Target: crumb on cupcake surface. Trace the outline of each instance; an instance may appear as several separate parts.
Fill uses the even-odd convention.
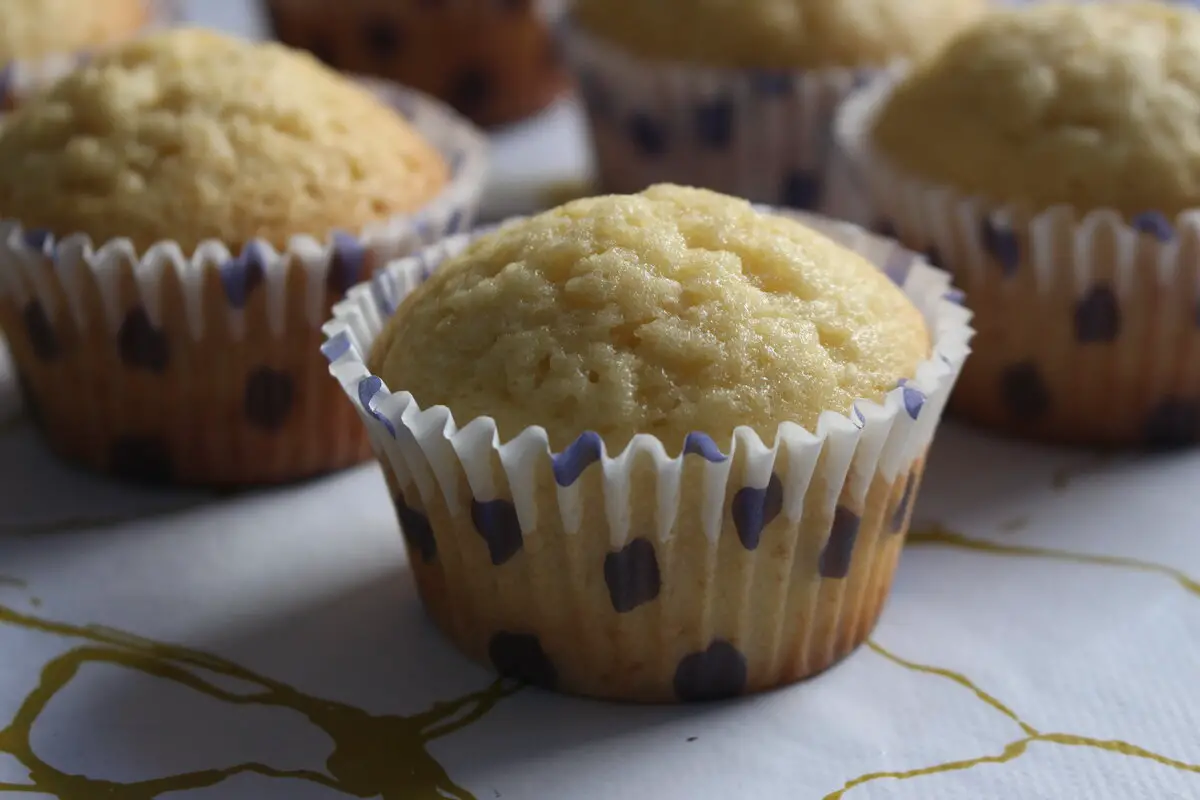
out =
[[[291,235],[308,234],[321,238],[336,229],[355,231],[374,221],[416,210],[435,196],[448,179],[448,169],[439,153],[398,115],[369,93],[302,53],[274,44],[255,44],[201,29],[177,29],[119,46],[94,59],[15,111],[0,131],[0,215],[62,236],[85,231],[97,242],[124,236],[141,249],[170,238],[189,251],[206,238],[220,239],[235,249],[256,236],[283,248]]]
[[[737,425],[750,425],[769,443],[781,421],[791,421],[813,430],[822,411],[848,412],[855,398],[880,399],[930,354],[930,339],[918,309],[875,265],[794,220],[757,213],[748,203],[703,190],[660,185],[638,194],[582,199],[490,233],[444,264],[403,303],[373,347],[368,364],[395,391],[410,391],[421,406],[447,405],[461,426],[480,415],[493,416],[505,441],[533,423],[547,428],[552,447],[560,451],[585,430],[599,432],[613,453],[638,432],[656,434],[673,454],[692,430],[709,434],[724,448]]]
[[[107,44],[134,33],[147,22],[147,0],[4,0],[0,5],[0,65],[15,59],[34,59],[57,53],[69,53]]]
[[[1171,214],[1200,204],[1200,11],[1152,2],[1073,4],[1052,3],[998,12],[956,37],[944,51],[902,81],[880,111],[871,133],[876,149],[891,162],[915,176],[997,201],[1027,204],[1037,209],[1067,202],[1081,209],[1112,207],[1130,216],[1154,210]]]
[[[883,65],[897,59],[920,57],[934,50],[955,30],[980,16],[988,8],[988,0],[655,0],[580,0],[572,11],[584,28],[645,58],[727,67],[787,69],[833,66]]]

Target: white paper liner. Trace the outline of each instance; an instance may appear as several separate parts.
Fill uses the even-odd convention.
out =
[[[231,283],[244,282],[247,268],[261,266],[263,286],[268,298],[268,322],[272,336],[284,336],[287,316],[284,300],[289,269],[303,268],[308,288],[306,318],[314,330],[327,318],[326,281],[329,268],[340,257],[353,259],[359,266],[382,264],[472,226],[487,173],[487,143],[483,134],[447,106],[416,91],[379,80],[361,79],[370,89],[405,116],[413,127],[443,155],[452,170],[450,182],[430,203],[414,214],[402,215],[321,242],[310,236],[293,236],[286,251],[278,252],[268,243],[253,241],[238,255],[218,240],[203,241],[193,253],[185,254],[175,242],[162,242],[139,255],[128,239],[115,239],[95,248],[87,235],[75,234],[53,242],[37,232],[25,232],[17,220],[0,220],[0,292],[23,304],[36,299],[51,322],[66,312],[81,330],[94,310],[86,297],[91,277],[96,279],[103,299],[106,327],[115,335],[123,321],[118,282],[123,269],[132,263],[139,298],[152,324],[161,323],[161,292],[157,289],[166,271],[175,271],[184,289],[188,328],[195,341],[204,338],[203,290],[206,276],[215,269],[242,273],[230,277]],[[229,326],[237,339],[244,335],[243,311],[237,302],[230,301]],[[66,308],[61,307],[60,297],[66,297]]]
[[[0,65],[0,110],[12,108],[21,103],[26,97],[62,77],[77,67],[91,55],[87,52],[51,54],[38,59],[19,59]],[[185,17],[182,0],[145,0],[148,16],[146,25],[134,35],[143,35],[164,29],[180,23]]]
[[[872,123],[903,74],[886,74],[851,94],[838,113],[835,129],[840,148],[869,192],[874,216],[906,245],[922,252],[951,272],[977,316],[981,334],[974,342],[975,355],[962,378],[954,406],[987,425],[1003,417],[995,402],[1005,366],[1020,363],[1038,363],[1048,398],[1056,396],[1058,408],[1041,413],[1042,419],[1011,419],[1012,423],[1040,427],[1039,437],[1102,444],[1128,444],[1138,440],[1157,446],[1200,440],[1200,369],[1191,366],[1200,319],[1200,209],[1187,210],[1171,218],[1151,208],[1131,219],[1112,208],[1078,209],[1065,204],[1044,209],[997,202],[915,177],[890,162],[871,146]],[[1179,419],[1173,427],[1160,417],[1193,414],[1177,404],[1198,405],[1194,420]],[[1086,303],[1100,295],[1108,307],[1090,315]]]
[[[957,303],[947,275],[889,241],[847,224],[800,213],[779,211],[794,216],[866,256],[890,274],[923,313],[933,341],[933,356],[918,367],[915,377],[888,394],[882,403],[858,399],[849,414],[827,411],[820,416],[815,433],[786,422],[780,425],[773,442],[764,443],[750,427],[739,427],[715,457],[718,444],[707,438],[685,449],[706,459],[703,528],[711,542],[718,536],[735,453],[745,472],[740,479],[745,486],[767,487],[777,459],[786,452],[788,476],[808,476],[807,480],[790,480],[784,490],[782,511],[793,522],[815,507],[804,502],[811,484],[826,487],[824,518],[831,518],[839,499],[860,504],[876,475],[890,481],[924,455],[969,349],[971,314]],[[557,509],[538,508],[534,473],[563,466],[565,454],[553,454],[544,428],[533,426],[502,443],[493,419],[484,416],[459,426],[444,406],[421,409],[409,392],[392,391],[366,368],[365,357],[396,305],[443,260],[462,251],[473,237],[465,235],[448,239],[412,257],[391,263],[369,283],[352,288],[324,328],[330,369],[362,417],[377,455],[390,467],[401,486],[415,485],[427,505],[440,493],[452,515],[466,512],[472,499],[485,502],[498,496],[490,464],[501,463],[522,531],[536,536],[539,513],[560,514],[564,530],[572,534],[583,528],[575,483],[559,481]],[[658,487],[658,539],[669,537],[678,512],[685,453],[671,455],[657,438],[641,433],[621,453],[610,455],[602,448],[566,469],[581,472],[588,462],[603,470],[607,528],[612,546],[621,547],[629,538],[627,505],[634,466],[647,455],[652,459]],[[465,473],[472,497],[461,496],[457,475]]]
[[[846,174],[843,162],[832,145],[831,126],[837,106],[848,93],[880,70],[873,68],[834,68],[782,71],[742,70],[647,62],[601,41],[572,24],[569,14],[559,27],[567,59],[573,67],[588,116],[602,190],[627,194],[661,182],[700,186],[762,203],[811,211],[862,224],[868,221],[864,196]]]

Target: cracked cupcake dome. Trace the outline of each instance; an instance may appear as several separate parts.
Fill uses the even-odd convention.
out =
[[[333,230],[357,231],[371,223],[417,210],[438,194],[449,178],[444,158],[401,117],[372,94],[337,75],[306,54],[273,44],[255,44],[200,29],[177,29],[130,42],[98,56],[10,115],[0,135],[0,215],[60,237],[83,231],[96,243],[125,236],[141,251],[162,240],[176,240],[186,253],[206,238],[220,239],[234,252],[255,237],[282,249],[292,235],[307,234],[323,240]]]
[[[580,0],[572,10],[581,25],[594,34],[644,58],[723,67],[789,69],[836,66],[883,65],[895,60],[923,57],[936,49],[949,35],[986,12],[988,0],[730,0]]]
[[[561,0],[346,0],[336,3],[319,0],[265,0],[268,18],[276,36],[284,43],[309,50],[335,69],[388,78],[438,97],[481,125],[495,125],[522,119],[544,108],[567,88],[568,79],[549,28]]]
[[[395,390],[410,391],[421,406],[447,405],[461,426],[477,416],[494,417],[505,440],[531,425],[544,425],[556,451],[586,431],[595,431],[614,453],[639,432],[656,435],[671,453],[679,452],[689,431],[702,431],[724,447],[736,426],[749,425],[770,443],[780,422],[790,421],[813,430],[822,411],[848,412],[856,398],[880,399],[929,355],[930,339],[920,313],[886,275],[869,262],[796,221],[760,213],[745,202],[706,191],[663,185],[632,196],[608,196],[577,201],[481,237],[464,253],[449,260],[404,301],[373,347],[369,368]]]
[[[880,111],[872,132],[875,147],[896,166],[924,179],[1004,203],[1016,203],[1036,209],[1067,203],[1079,209],[1114,208],[1131,217],[1154,210],[1170,218],[1183,209],[1200,207],[1200,140],[1194,131],[1200,109],[1200,13],[1189,7],[1149,2],[1083,4],[1051,3],[996,13],[966,31],[897,86]]]
[[[0,66],[15,59],[36,59],[55,54],[88,50],[120,40],[136,32],[150,20],[148,0],[6,0],[0,7]]]

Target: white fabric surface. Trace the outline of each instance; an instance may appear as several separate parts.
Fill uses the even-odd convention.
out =
[[[1001,442],[949,424],[939,436],[916,514],[918,535],[905,554],[893,595],[872,643],[823,676],[794,688],[724,704],[689,708],[613,706],[526,690],[501,700],[471,725],[425,744],[405,721],[441,702],[487,688],[492,676],[458,656],[426,621],[407,573],[397,527],[382,481],[373,465],[294,488],[223,498],[121,487],[56,464],[28,426],[17,425],[0,436],[0,576],[0,618],[0,787],[30,785],[30,770],[13,757],[21,726],[6,729],[41,681],[69,677],[34,723],[29,742],[61,797],[145,800],[179,783],[127,785],[192,772],[211,786],[169,795],[190,800],[311,800],[357,796],[400,800],[445,797],[596,800],[607,798],[800,800],[845,797],[854,800],[1152,800],[1200,797],[1200,585],[1185,576],[1200,578],[1200,453],[1118,460]],[[528,174],[534,161],[556,164],[547,180],[578,174],[584,163],[570,106],[525,138],[510,131],[498,142],[497,176]],[[112,652],[146,652],[148,644],[96,645],[110,635],[89,630],[33,631],[34,619],[107,626],[213,653],[266,678],[254,683],[219,663],[214,674],[163,651],[149,661],[157,676],[111,662]],[[201,20],[249,31],[244,4],[203,0],[192,5]],[[42,672],[48,663],[80,646],[78,673]],[[196,677],[259,703],[213,700]],[[0,420],[18,405],[5,367]],[[995,545],[996,551],[965,548],[952,534]],[[303,777],[270,777],[272,770],[311,770]]]

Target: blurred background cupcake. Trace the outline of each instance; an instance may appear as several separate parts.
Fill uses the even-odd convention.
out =
[[[837,104],[855,85],[884,67],[921,57],[935,50],[948,36],[986,11],[988,0],[578,0],[564,24],[566,54],[575,71],[588,113],[601,190],[634,192],[660,180],[703,186],[756,201],[858,218],[859,201],[836,168],[831,168],[830,125]]]
[[[0,109],[11,108],[30,92],[69,71],[82,56],[145,31],[161,27],[178,21],[181,15],[180,4],[174,0],[5,0],[0,5]]]
[[[317,351],[321,325],[343,292],[387,261],[470,225],[483,181],[485,154],[481,133],[440,103],[399,87],[379,86],[374,95],[306,54],[277,44],[254,44],[205,30],[178,28],[109,49],[11,112],[0,131],[0,319],[32,410],[54,450],[72,461],[127,478],[149,481],[237,486],[300,479],[360,462],[371,454],[355,413],[346,406]]]
[[[978,335],[951,408],[990,428],[1039,439],[1089,444],[1170,446],[1200,443],[1200,143],[1195,122],[1200,103],[1200,11],[1183,3],[1111,2],[1107,3],[1034,3],[997,13],[958,35],[940,54],[898,81],[887,77],[855,94],[842,109],[838,136],[868,183],[884,228],[953,273],[974,312]]]
[[[308,49],[337,70],[385,77],[440,98],[477,123],[488,127],[516,121],[540,111],[566,90],[569,80],[549,31],[562,0],[312,0],[265,0],[269,24],[277,38],[290,45]]]

